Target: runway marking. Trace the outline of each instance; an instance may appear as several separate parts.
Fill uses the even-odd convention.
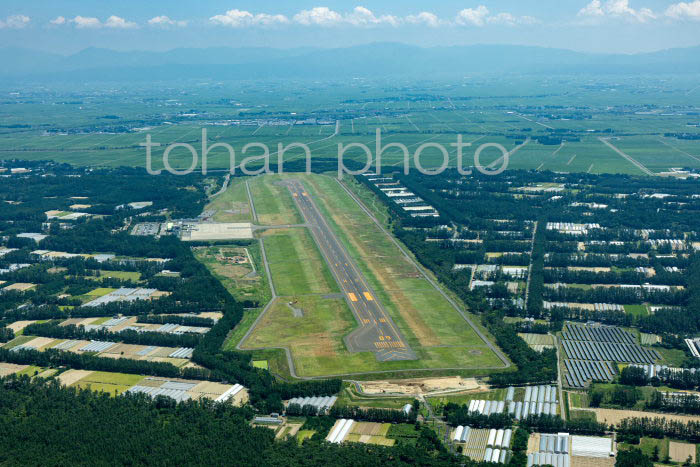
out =
[[[306,192],[302,192],[302,195],[308,197],[308,193]]]
[[[362,320],[364,324],[368,324],[370,323],[370,319],[364,319]]]
[[[384,341],[384,336],[379,336],[380,341]]]
[[[379,321],[381,323],[386,323],[386,319],[384,318],[380,318]]]
[[[364,297],[369,301],[373,301],[373,299],[372,295],[368,292],[364,292]]]
[[[295,197],[298,197],[298,194],[297,193],[293,193],[294,198]]]
[[[348,295],[351,301],[353,302],[357,302],[358,300],[355,294],[353,293],[348,293]]]

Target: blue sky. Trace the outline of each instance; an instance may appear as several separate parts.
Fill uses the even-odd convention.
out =
[[[179,47],[202,47],[221,46],[238,47],[261,46],[284,48],[305,46],[340,47],[382,41],[391,41],[427,46],[462,45],[481,43],[517,44],[564,48],[589,52],[615,52],[634,53],[668,48],[700,45],[700,0],[549,0],[453,1],[429,2],[412,0],[332,1],[291,1],[152,0],[122,0],[115,2],[88,0],[2,0],[0,7],[0,45],[17,46],[67,54],[89,47],[103,47],[121,50],[166,50]]]

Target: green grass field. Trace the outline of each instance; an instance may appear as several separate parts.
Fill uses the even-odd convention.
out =
[[[94,391],[99,391],[108,393],[113,396],[123,393],[133,386],[137,384],[143,380],[145,376],[121,373],[101,372],[96,371],[86,376],[75,383],[71,386],[83,389],[90,389]]]
[[[647,457],[652,458],[655,447],[658,447],[658,452],[659,460],[663,461],[669,452],[669,438],[657,439],[656,438],[642,437],[640,441],[639,445],[632,445],[628,443],[621,443],[619,447],[622,449],[634,449],[632,448],[640,449]]]
[[[141,273],[133,271],[115,271],[99,270],[99,276],[94,279],[107,278],[114,278],[124,280],[130,280],[135,282],[139,281],[141,277]]]
[[[302,218],[297,209],[290,193],[286,187],[279,184],[281,178],[269,176],[258,176],[249,181],[253,202],[258,218],[260,225],[275,225],[298,224],[303,222]]]
[[[403,397],[392,398],[386,397],[375,397],[363,396],[356,393],[353,387],[345,387],[340,393],[337,401],[335,405],[340,407],[345,406],[358,406],[370,408],[382,408],[399,409],[408,404],[412,404],[413,398]]]
[[[4,344],[3,347],[7,349],[10,349],[17,346],[22,345],[34,339],[36,337],[34,336],[29,336],[19,335],[12,340]]]
[[[216,212],[213,217],[214,222],[252,222],[252,214],[245,184],[246,179],[236,177],[231,179],[230,183],[226,191],[213,198],[213,199],[205,208],[205,210],[215,210]]]
[[[227,289],[235,298],[241,301],[259,301],[263,307],[271,297],[264,268],[261,261],[258,242],[252,242],[245,247],[237,245],[220,245],[205,247],[198,247],[193,250],[195,257],[207,267],[212,273]],[[236,264],[229,262],[225,258],[231,256],[238,256],[247,257],[246,251],[250,254],[253,264],[248,263]]]
[[[399,326],[420,359],[416,361],[377,362],[372,352],[350,354],[342,339],[358,326],[344,299],[323,297],[340,291],[307,229],[301,228],[268,230],[262,236],[276,292],[281,297],[259,323],[242,348],[249,349],[285,347],[290,349],[297,373],[301,376],[318,376],[361,372],[451,368],[458,369],[500,368],[503,364],[440,294],[423,278],[418,276],[416,268],[402,256],[395,244],[376,227],[339,185],[328,177],[295,175],[303,180],[319,206],[325,212],[330,223],[358,263],[385,307]],[[230,348],[248,328],[242,325],[235,330],[225,348]],[[256,179],[251,181],[251,187],[277,186],[273,181],[283,177],[264,176],[272,181],[263,184]],[[295,317],[287,302],[294,301],[293,307],[303,309],[303,317]]]
[[[475,146],[465,151],[466,165],[471,165],[473,152],[479,143],[500,143],[510,150],[529,137],[531,141],[511,157],[510,168],[575,172],[642,174],[641,170],[598,140],[599,136],[612,137],[611,142],[655,173],[673,167],[700,167],[697,141],[664,137],[665,133],[698,133],[695,118],[687,114],[688,90],[693,89],[692,76],[670,75],[664,80],[646,76],[624,76],[624,85],[605,77],[592,84],[587,76],[562,76],[553,81],[549,75],[510,80],[505,77],[477,78],[468,84],[435,82],[430,79],[394,86],[367,83],[359,88],[353,80],[345,84],[316,81],[312,84],[251,82],[243,91],[238,85],[220,82],[197,85],[197,92],[174,92],[156,85],[140,89],[132,96],[127,89],[118,96],[107,92],[72,91],[70,103],[62,93],[34,91],[35,99],[29,102],[11,95],[4,103],[4,124],[0,131],[2,159],[54,160],[79,165],[145,167],[145,149],[139,146],[149,134],[160,146],[153,149],[153,168],[162,168],[165,146],[175,142],[190,142],[200,151],[202,128],[208,129],[208,144],[228,143],[236,150],[236,166],[245,156],[241,150],[246,143],[256,142],[269,146],[271,169],[276,170],[278,144],[305,143],[310,147],[313,159],[336,157],[338,144],[365,143],[374,149],[376,129],[383,130],[382,144],[403,143],[412,154],[423,143],[439,143],[447,148],[450,166],[456,166],[456,148],[450,146],[458,133]],[[230,168],[229,153],[221,147],[211,150],[207,158],[209,169]],[[180,169],[190,166],[191,154],[179,148],[169,155],[172,166]],[[563,131],[568,137],[564,144],[541,145],[536,138]],[[390,147],[383,156],[385,166],[398,167],[402,162],[402,152]],[[443,156],[431,148],[423,153],[422,162],[427,168],[439,165]],[[313,124],[294,124],[296,114],[327,120]],[[284,155],[285,161],[301,158],[302,151],[294,149]],[[197,109],[196,113],[183,119],[181,109]],[[350,150],[347,157],[364,158],[363,152]],[[487,151],[481,161],[488,163],[495,155]],[[288,124],[268,125],[268,119],[284,121]],[[118,117],[105,121],[104,114],[108,111]],[[139,99],[139,92],[147,93],[150,99]]]
[[[686,359],[691,353],[688,351],[676,349],[668,349],[661,347],[654,347],[662,356],[663,365],[674,367],[680,367]]]
[[[407,339],[411,347],[431,347],[440,345],[461,346],[479,345],[483,344],[474,331],[449,303],[419,272],[403,255],[401,251],[367,216],[348,194],[330,177],[313,175],[304,177],[305,183],[312,193],[318,206],[324,213],[332,228],[346,247],[382,303]]]
[[[319,294],[336,293],[340,290],[318,249],[309,231],[304,228],[293,228],[295,229],[272,230],[265,233],[263,237],[264,245],[272,276],[275,291],[281,296],[295,296],[315,293]]]
[[[647,316],[649,313],[648,309],[646,305],[624,305],[625,314],[626,313],[635,316]]]

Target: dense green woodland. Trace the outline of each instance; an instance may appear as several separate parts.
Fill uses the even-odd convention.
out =
[[[143,395],[115,397],[90,391],[61,388],[57,381],[33,380],[24,377],[0,379],[0,465],[180,465],[323,466],[409,466],[443,466],[476,465],[467,459],[459,459],[436,447],[424,444],[413,446],[403,444],[393,448],[357,444],[340,446],[309,440],[299,447],[296,441],[274,442],[274,431],[264,427],[254,428],[248,424],[254,413],[249,409],[206,401],[175,404],[170,398],[158,398],[154,401]]]

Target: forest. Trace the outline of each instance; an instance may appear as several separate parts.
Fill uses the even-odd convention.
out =
[[[375,466],[379,464],[397,466],[442,466],[477,465],[467,459],[455,457],[444,450],[439,443],[385,447],[364,444],[336,445],[310,439],[299,446],[295,439],[275,442],[273,431],[263,427],[250,427],[249,422],[254,415],[250,407],[238,408],[205,400],[177,404],[169,398],[159,397],[153,400],[144,395],[127,395],[115,398],[103,393],[60,387],[57,381],[11,377],[0,379],[0,424],[4,427],[0,442],[0,464],[14,464],[20,458],[23,465],[216,465],[295,466],[299,465],[356,466]]]

